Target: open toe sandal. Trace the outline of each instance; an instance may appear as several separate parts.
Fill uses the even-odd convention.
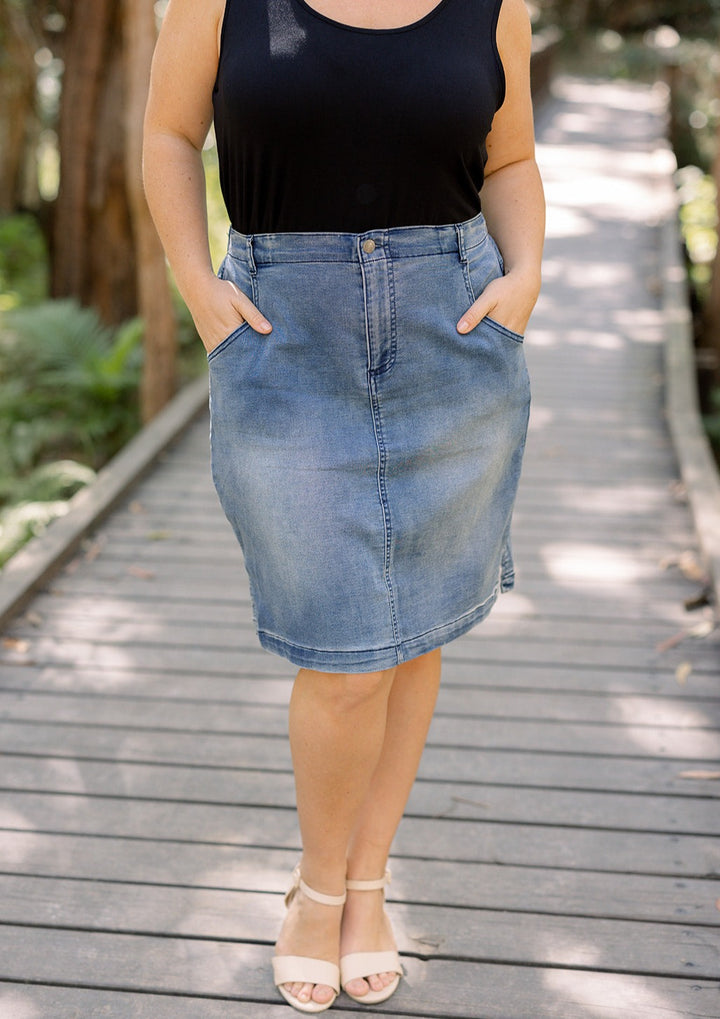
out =
[[[274,956],[272,960],[274,982],[283,998],[294,1008],[301,1012],[311,1014],[323,1012],[331,1007],[340,990],[340,979],[338,965],[322,960],[298,956]],[[299,889],[308,898],[323,905],[338,906],[345,904],[346,894],[331,896],[320,893],[309,887],[302,879],[299,864],[293,872],[293,883],[285,897],[285,906],[289,906]],[[290,983],[309,983],[330,986],[335,993],[327,1003],[319,1003],[312,1000],[307,1002],[301,1001],[290,993],[283,985]]]
[[[358,952],[343,956],[340,961],[341,984],[346,994],[353,1000],[362,1004],[378,1004],[387,1000],[398,988],[403,971],[397,950],[377,952]],[[367,979],[369,975],[389,972],[396,973],[396,978],[382,990],[375,991],[371,989],[364,995],[353,995],[345,989],[348,982],[359,978]],[[389,869],[381,879],[368,881],[346,880],[346,889],[354,891],[373,891],[385,888],[390,882],[391,877]]]

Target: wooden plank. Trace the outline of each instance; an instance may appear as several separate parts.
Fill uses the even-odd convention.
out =
[[[505,868],[512,865],[522,869],[575,867],[592,871],[633,874],[639,869],[648,874],[704,877],[720,874],[720,846],[716,837],[666,832],[633,832],[587,828],[493,822],[490,818],[466,820],[404,817],[394,844],[394,855],[409,858],[418,856],[418,847],[431,847],[434,857],[470,863],[481,861]],[[0,804],[0,828],[21,832],[41,832],[174,842],[216,843],[229,846],[260,846],[299,851],[299,839],[295,811],[284,808],[232,806],[109,798],[99,799],[68,795],[6,792]]]
[[[200,1019],[266,1019],[288,1019],[288,1007],[285,1003],[274,1004],[224,999],[214,1000],[208,997],[134,993],[109,990],[95,990],[77,987],[35,985],[20,981],[16,983],[0,980],[0,1019],[38,1019],[42,1016],[58,1019],[85,1019],[99,1017],[103,1019]],[[333,1019],[356,1019],[357,1013],[335,1005],[333,1009]],[[379,1019],[388,1019],[388,1014],[374,1010],[373,1014]]]
[[[536,691],[581,693],[586,696],[624,697],[630,695],[656,696],[691,705],[698,700],[714,702],[719,691],[715,673],[693,671],[680,683],[672,670],[623,670],[580,667],[571,665],[527,663],[521,670],[509,670],[501,663],[482,663],[450,658],[446,653],[443,670],[443,689],[459,688],[471,691],[501,691],[524,693]],[[8,690],[45,690],[53,692],[102,693],[136,696],[154,696],[168,692],[168,670],[161,668],[150,669],[130,663],[124,668],[122,662],[107,668],[77,663],[56,665],[26,664],[4,664],[0,678],[0,688]],[[176,699],[198,699],[199,687],[209,700],[240,700],[284,704],[295,675],[280,659],[263,655],[248,661],[245,655],[236,668],[228,673],[211,673],[173,669],[172,691]]]
[[[718,928],[720,920],[715,904],[717,889],[713,879],[682,878],[637,874],[601,873],[579,870],[507,866],[500,868],[490,864],[419,860],[395,859],[393,863],[393,889],[388,901],[467,909],[486,909],[568,916],[699,925]],[[288,883],[289,867],[271,871],[271,858],[266,855],[265,864],[256,852],[255,877],[247,873],[248,887],[255,891],[274,892],[279,908]],[[201,884],[226,887],[218,871],[214,869],[211,883],[207,878]],[[85,891],[81,881],[74,886],[74,894],[81,900]],[[52,897],[55,893],[48,885],[43,891]],[[229,888],[237,887],[236,879],[232,879]],[[274,915],[280,918],[280,907]]]
[[[400,952],[428,957],[462,958],[467,962],[489,959],[506,965],[573,966],[685,977],[691,970],[694,979],[714,979],[717,975],[717,958],[712,934],[706,927],[671,923],[645,923],[481,909],[426,906],[389,902],[388,910]],[[0,875],[0,923],[52,927],[61,919],[62,927],[105,932],[245,941],[273,945],[284,913],[281,895],[228,889],[172,885],[152,886],[146,882],[55,879]]]
[[[701,1019],[715,1019],[718,983],[714,981],[609,974],[578,969],[550,969],[467,963],[445,960],[423,960],[405,957],[406,974],[387,1014],[415,1015],[420,1008],[422,1017],[477,1017],[479,987],[483,988],[482,1014],[490,1019],[542,1019],[562,1015],[564,1019],[584,1019],[601,1009],[606,1019],[667,1019],[668,1014],[692,1015]],[[242,987],[242,996],[254,1002],[274,1003],[278,997],[270,979],[270,947],[215,941],[34,929],[29,943],[24,929],[10,926],[0,929],[0,949],[6,981],[19,979],[111,989],[178,993],[185,996],[237,998]]]
[[[483,726],[476,719],[446,718],[439,716],[434,719],[430,734],[430,744],[448,748],[561,753],[575,755],[583,753],[599,758],[632,756],[638,758],[656,757],[675,761],[680,768],[688,764],[712,769],[717,759],[718,734],[701,730],[686,732],[682,729],[623,726],[598,726],[576,723],[546,721],[542,725],[533,721],[496,719]],[[286,726],[284,712],[272,718],[269,708],[264,712],[254,706],[242,711],[242,719],[232,728],[214,727],[212,735],[223,741],[229,755],[234,752],[232,741],[268,735],[284,738]],[[210,731],[192,726],[184,730],[165,725],[146,725],[140,719],[131,722],[105,726],[124,733],[126,740],[131,740],[136,732],[180,734],[186,732],[202,734],[203,739],[210,738]],[[16,748],[29,745],[21,736]],[[42,724],[30,721],[29,725]],[[30,735],[35,747],[35,737]]]
[[[493,751],[434,746],[431,742],[426,749],[420,768],[420,780],[452,782],[472,788],[477,781],[490,785],[519,785],[528,789],[537,788],[643,792],[649,794],[711,799],[720,795],[716,770],[698,767],[697,761],[662,761],[627,758],[596,758],[565,754],[532,754],[522,749]],[[289,751],[286,741],[263,736],[241,739],[206,736],[199,742],[192,733],[139,733],[93,727],[30,726],[3,729],[3,763],[10,770],[13,756],[55,759],[58,771],[62,771],[61,761],[91,762],[98,761],[199,768],[235,774],[233,769],[260,769],[272,771],[290,771]]]
[[[198,841],[64,834],[4,829],[0,833],[0,868],[8,874],[137,883],[199,887],[281,894],[287,888],[289,874],[297,859],[297,849],[246,845],[231,845]],[[717,845],[706,839],[704,852],[699,838],[646,836],[634,837],[640,852],[647,850],[641,861],[644,875],[681,880],[691,877],[708,881],[718,870],[720,851]],[[490,849],[488,856],[465,860],[465,864],[501,864],[525,867],[530,856],[519,856],[515,846],[505,853],[502,826],[485,826],[478,841],[481,850]],[[579,868],[597,869],[597,858],[591,855],[583,859],[574,856],[573,832],[569,830],[566,856],[552,858],[546,853],[539,862],[542,869],[548,864],[557,871]],[[392,867],[396,877],[404,867],[409,891],[422,877],[419,858],[399,852],[392,857]],[[453,858],[451,841],[442,836],[446,821],[438,832],[438,856]],[[605,859],[603,872],[611,874],[627,865],[623,857]],[[395,886],[388,892],[388,901],[401,905]],[[546,828],[550,844],[563,832]],[[692,866],[701,866],[710,874],[692,872]],[[527,829],[523,836],[534,841],[533,829]],[[419,826],[410,820],[403,822],[417,832]],[[524,903],[519,911],[528,912]]]
[[[651,758],[595,756],[550,752],[534,753],[523,748],[494,750],[437,746],[430,742],[426,747],[419,770],[420,781],[454,782],[471,789],[481,783],[487,785],[518,785],[527,789],[538,788],[627,792],[710,800],[720,796],[719,768],[698,766],[698,761],[662,760]],[[4,775],[10,775],[14,766],[27,758],[52,761],[60,773],[63,762],[110,762],[204,769],[213,773],[220,770],[239,779],[238,770],[291,771],[289,746],[285,738],[258,736],[236,739],[204,733],[200,742],[194,733],[138,732],[95,726],[57,726],[40,724],[29,726],[0,725],[0,737],[3,749],[0,764]]]
[[[720,756],[720,734],[706,722],[704,727],[686,728],[681,711],[679,724],[598,723],[574,719],[570,711],[567,718],[549,716],[541,719],[499,716],[435,715],[430,732],[431,742],[456,747],[486,747],[594,754],[604,756],[652,756],[710,762]],[[116,698],[28,694],[3,692],[0,696],[4,722],[40,724],[51,714],[55,724],[90,724],[139,730],[209,732],[227,736],[262,735],[284,736],[287,731],[286,710],[275,705],[251,704],[155,702],[146,698]],[[704,715],[699,711],[695,721],[702,723]]]
[[[590,827],[598,831],[606,829],[720,835],[720,813],[715,802],[702,796],[656,796],[637,793],[628,794],[595,790],[584,791],[524,788],[516,784],[457,783],[426,779],[414,786],[407,808],[408,816],[475,820],[482,819],[506,823]],[[1,784],[2,791],[77,794],[98,798],[139,799],[154,801],[294,808],[294,784],[291,772],[186,768],[141,764],[122,764],[54,758],[4,757]]]
[[[218,729],[226,732],[232,720],[241,721],[243,730],[257,711],[259,725],[267,712],[273,712],[269,731],[276,731],[277,722],[284,723],[291,680],[238,679],[225,697],[211,697],[201,677],[189,696],[184,698],[160,685],[137,696],[127,689],[114,690],[106,688],[87,693],[43,691],[24,688],[0,688],[0,718],[8,720],[70,722],[127,725],[141,717],[145,726],[160,724],[164,727]],[[496,718],[511,720],[531,719],[540,722],[576,722],[602,725],[713,730],[720,721],[720,699],[695,697],[683,699],[618,692],[610,698],[602,694],[547,690],[482,688],[448,682],[441,689],[436,718],[460,716],[480,721]]]

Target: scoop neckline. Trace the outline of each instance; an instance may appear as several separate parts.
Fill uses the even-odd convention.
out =
[[[448,4],[451,0],[441,0],[425,15],[419,19],[408,24],[395,27],[383,28],[373,28],[353,25],[335,20],[312,7],[306,0],[294,0],[297,4],[312,16],[342,30],[363,33],[373,35],[382,35],[406,32],[420,27],[433,18]]]

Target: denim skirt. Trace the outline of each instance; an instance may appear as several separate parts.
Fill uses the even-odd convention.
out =
[[[512,587],[514,578],[509,533],[527,427],[530,391],[521,336],[489,318],[465,336],[456,331],[456,322],[490,281],[504,273],[499,251],[480,215],[465,223],[436,227],[404,227],[360,233],[284,233],[247,236],[231,230],[228,252],[218,273],[249,296],[274,326],[271,335],[261,336],[244,323],[209,354],[212,470],[219,499],[243,550],[260,643],[299,666],[330,672],[365,672],[391,667],[431,650],[464,633],[489,612],[500,591]]]

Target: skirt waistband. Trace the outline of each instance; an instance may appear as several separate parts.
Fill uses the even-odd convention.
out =
[[[365,262],[376,257],[404,258],[456,252],[463,260],[466,252],[481,245],[488,236],[484,216],[480,213],[471,219],[461,223],[436,226],[412,226],[373,230],[359,234],[327,232],[277,233],[246,235],[229,228],[228,255],[257,264],[280,262]]]

